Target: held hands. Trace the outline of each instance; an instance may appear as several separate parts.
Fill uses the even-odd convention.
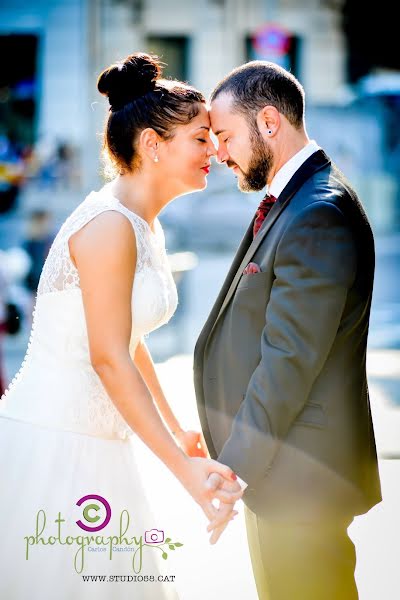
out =
[[[209,540],[212,544],[216,542],[224,530],[229,520],[233,519],[237,512],[233,510],[235,502],[242,497],[243,492],[231,468],[212,459],[208,459],[196,457],[189,457],[186,472],[180,476],[181,482],[193,498],[200,506],[210,522],[209,527],[217,528]],[[213,498],[219,500],[218,510],[212,502]]]
[[[206,497],[203,496],[201,501],[196,500],[202,508],[209,520],[207,531],[212,533],[210,540],[210,544],[215,544],[226,528],[228,524],[239,513],[234,508],[235,502],[244,494],[240,485],[236,480],[236,477],[230,468],[216,461],[211,460],[202,462],[207,462],[212,465],[216,464],[223,468],[223,472],[218,472],[212,467],[205,484],[206,490]],[[209,452],[202,432],[180,430],[175,435],[180,446],[187,456],[194,458],[209,458]],[[219,506],[217,509],[211,501],[215,498],[219,500]],[[193,497],[192,491],[188,490]]]
[[[215,515],[213,521],[211,521],[207,527],[207,531],[212,533],[210,540],[210,544],[215,544],[226,528],[230,520],[233,520],[237,513],[238,512],[233,510],[235,502],[230,503],[226,502],[220,502],[218,510],[215,508]],[[221,488],[227,491],[235,492],[239,489],[241,490],[240,484],[236,481],[230,481],[222,477],[217,473],[211,473],[208,480],[208,483],[211,488],[215,490]]]

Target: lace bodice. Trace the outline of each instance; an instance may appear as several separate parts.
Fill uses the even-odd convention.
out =
[[[146,268],[160,269],[165,256],[162,250],[165,243],[163,231],[158,219],[155,219],[155,235],[146,221],[128,209],[109,193],[106,191],[107,185],[101,192],[91,192],[72,214],[66,220],[59,231],[53,243],[51,250],[43,268],[38,287],[38,295],[50,292],[61,291],[75,288],[79,288],[79,274],[70,257],[68,241],[70,237],[95,217],[106,210],[117,210],[126,216],[131,222],[135,231],[137,247],[137,258],[136,273],[140,273]],[[160,252],[152,252],[153,245],[158,248]]]
[[[166,253],[164,234],[159,220],[155,219],[153,232],[147,222],[127,208],[111,195],[107,185],[98,192],[91,192],[64,222],[53,242],[40,277],[31,333],[26,355],[20,370],[1,399],[0,414],[43,425],[113,438],[124,438],[132,433],[109,397],[90,361],[89,346],[78,271],[71,259],[68,244],[70,237],[99,214],[109,210],[118,211],[126,216],[134,228],[137,247],[137,261],[132,292],[132,329],[129,349],[132,357],[139,342],[145,335],[169,321],[178,306],[177,292]]]

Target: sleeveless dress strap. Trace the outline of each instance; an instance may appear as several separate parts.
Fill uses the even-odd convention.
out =
[[[86,198],[64,222],[53,242],[43,268],[38,287],[38,295],[71,289],[80,288],[78,271],[71,259],[68,244],[69,238],[101,213],[111,210],[122,213],[130,222],[135,232],[137,248],[137,258],[136,273],[142,271],[145,266],[151,266],[152,258],[149,247],[148,233],[145,222],[137,215],[127,209],[109,194],[100,192],[91,192]]]

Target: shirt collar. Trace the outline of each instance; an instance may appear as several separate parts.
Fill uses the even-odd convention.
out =
[[[275,175],[269,186],[267,186],[267,192],[268,194],[278,198],[281,193],[295,173],[310,156],[320,149],[317,143],[313,140],[312,140],[284,164]]]

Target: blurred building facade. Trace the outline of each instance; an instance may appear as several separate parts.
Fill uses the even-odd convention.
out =
[[[288,68],[300,79],[306,89],[309,131],[359,186],[371,214],[376,214],[379,226],[383,228],[400,221],[400,201],[397,179],[400,174],[400,141],[392,131],[399,113],[397,105],[361,99],[349,79],[346,40],[343,33],[343,5],[350,4],[349,0],[200,0],[193,2],[182,0],[59,0],[2,0],[0,7],[0,37],[9,79],[14,80],[14,130],[28,132],[32,140],[39,144],[67,143],[78,149],[82,188],[87,189],[98,186],[100,136],[108,104],[96,91],[96,76],[108,64],[136,50],[154,51],[168,64],[165,74],[187,80],[208,94],[219,79],[237,65],[255,58],[273,60]],[[7,105],[7,89],[0,79],[0,113]],[[382,212],[382,195],[387,198]]]
[[[85,147],[89,139],[96,144],[93,132],[100,130],[104,112],[91,103],[100,102],[95,84],[96,76],[107,64],[138,49],[150,50],[163,56],[168,65],[166,74],[188,80],[207,93],[223,75],[237,65],[254,58],[264,58],[266,53],[276,60],[287,50],[273,47],[277,35],[287,36],[288,49],[285,63],[304,82],[311,102],[334,101],[343,84],[343,46],[335,12],[313,0],[298,3],[294,0],[200,0],[193,2],[178,0],[84,0],[3,0],[0,6],[0,34],[5,49],[6,61],[17,77],[19,71],[31,105],[31,126],[33,138],[66,140],[75,145]],[[270,43],[263,24],[279,22],[280,31],[272,31]],[[23,71],[28,53],[31,60],[30,72]],[[258,46],[252,39],[258,35]],[[264,50],[263,44],[270,47]]]

